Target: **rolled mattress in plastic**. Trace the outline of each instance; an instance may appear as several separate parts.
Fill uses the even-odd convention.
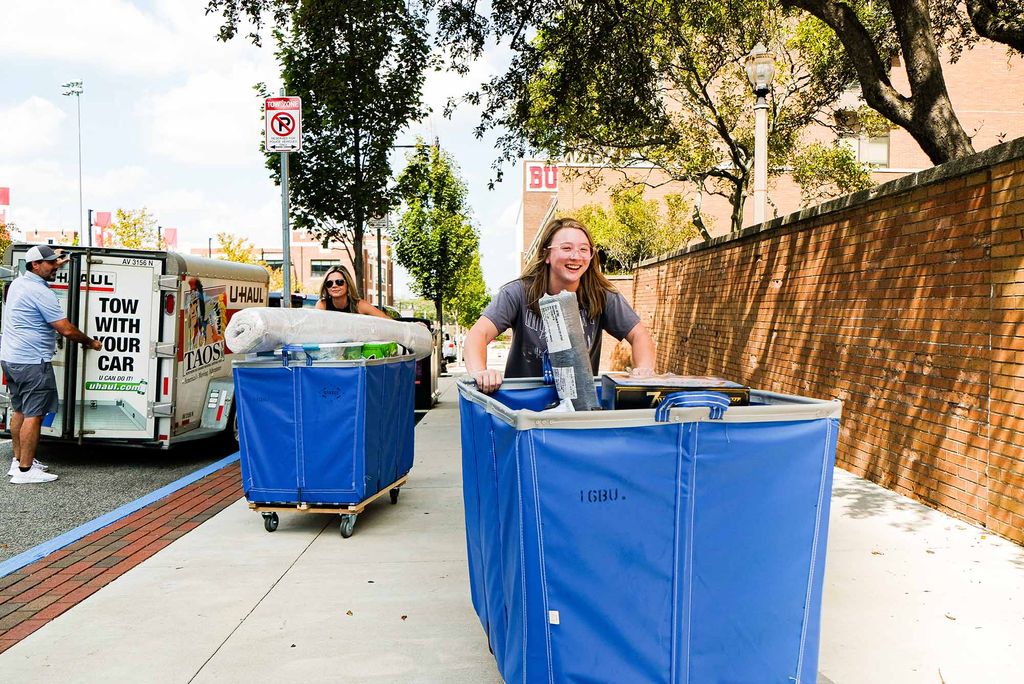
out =
[[[246,308],[233,316],[225,331],[225,342],[234,353],[270,351],[287,344],[394,341],[410,350],[417,359],[428,357],[432,352],[433,343],[430,331],[421,323],[397,321],[374,316],[310,309],[262,308]]]

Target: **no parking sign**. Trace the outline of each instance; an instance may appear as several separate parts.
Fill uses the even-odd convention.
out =
[[[265,99],[265,151],[270,152],[292,152],[301,150],[301,97],[270,97]]]

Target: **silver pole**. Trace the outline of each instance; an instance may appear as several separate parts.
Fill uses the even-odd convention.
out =
[[[282,214],[282,241],[283,245],[282,258],[283,277],[282,300],[281,307],[291,308],[290,248],[289,219],[288,180],[288,152],[280,152],[281,164]]]
[[[84,91],[82,80],[76,80],[61,84],[65,90],[62,94],[65,96],[74,96],[76,100],[78,144],[79,215],[79,220],[80,228],[79,235],[83,237],[84,229],[84,208],[82,184],[82,146],[81,123],[81,107],[80,98]],[[91,224],[89,240],[87,244],[91,247]]]
[[[291,308],[290,245],[289,215],[288,180],[288,152],[280,152],[281,191],[282,195],[282,242],[283,246],[282,255],[283,282],[281,307]],[[285,88],[280,88],[280,96],[286,96]]]
[[[378,308],[383,307],[382,273],[382,248],[381,244],[382,238],[380,221],[378,219],[377,226],[377,280]],[[384,220],[388,220],[387,214]]]
[[[767,214],[767,161],[768,154],[767,143],[768,105],[764,94],[758,94],[755,106],[755,137],[753,193],[754,206],[753,210],[754,224],[760,224],[765,221]]]
[[[81,93],[76,95],[77,111],[78,139],[78,158],[79,192],[79,205],[80,235],[84,234],[84,224],[82,177],[82,147],[81,124],[81,107],[80,103]],[[89,246],[91,246],[91,236],[90,234]]]

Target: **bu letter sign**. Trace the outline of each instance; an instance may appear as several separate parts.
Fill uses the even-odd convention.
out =
[[[265,151],[270,152],[289,152],[301,150],[301,98],[295,97],[271,97],[265,99]]]

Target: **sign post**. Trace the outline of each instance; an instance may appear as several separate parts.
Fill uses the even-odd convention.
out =
[[[282,266],[283,272],[282,307],[291,307],[291,277],[288,183],[288,152],[301,151],[301,97],[286,97],[284,88],[281,88],[279,97],[270,97],[265,99],[265,152],[280,152],[282,205]]]

